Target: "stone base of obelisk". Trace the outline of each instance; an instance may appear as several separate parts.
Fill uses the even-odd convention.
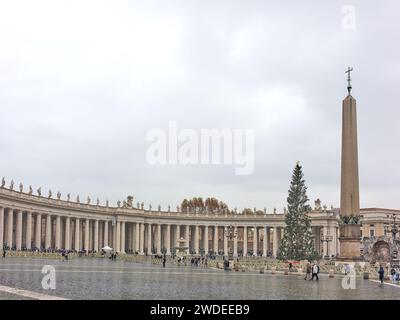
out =
[[[361,261],[362,259],[360,254],[361,238],[361,232],[359,224],[344,224],[340,226],[340,234],[339,238],[340,244],[340,255],[337,260],[344,261]]]

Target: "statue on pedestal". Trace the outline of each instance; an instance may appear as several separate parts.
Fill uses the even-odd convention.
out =
[[[41,187],[40,186],[37,190],[37,193],[40,198],[42,193],[41,192]]]
[[[4,188],[5,184],[6,184],[5,177],[2,178],[1,188]]]
[[[14,186],[14,182],[12,179],[10,185],[10,190],[13,190]]]
[[[129,208],[133,208],[133,203],[134,197],[132,196],[128,196],[127,199],[127,207]]]
[[[19,185],[19,192],[22,193],[23,191],[23,185],[21,182]]]
[[[317,211],[321,211],[322,207],[321,206],[321,201],[319,198],[315,200],[314,203],[315,205],[314,210]]]
[[[70,200],[70,193],[68,193],[67,196],[67,202],[71,201]]]
[[[57,193],[57,200],[60,200],[61,198],[61,193],[59,190]]]
[[[52,196],[52,191],[49,189],[48,199],[50,199]]]
[[[33,194],[33,190],[31,185],[29,186],[29,190],[28,194],[31,195]]]

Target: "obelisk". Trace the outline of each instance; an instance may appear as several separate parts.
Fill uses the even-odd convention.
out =
[[[343,100],[342,113],[342,143],[341,166],[341,188],[340,211],[341,222],[340,227],[340,259],[343,260],[355,261],[360,259],[360,248],[361,232],[359,219],[360,213],[359,190],[358,159],[357,126],[357,119],[356,100],[352,97],[351,92],[352,87],[350,73],[353,69],[349,67],[346,72],[348,75],[348,96]]]

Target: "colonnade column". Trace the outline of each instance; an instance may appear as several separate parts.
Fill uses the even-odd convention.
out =
[[[223,239],[224,251],[224,255],[228,255],[228,238],[226,236],[227,232],[227,228],[228,227],[224,226],[223,233]]]
[[[273,250],[272,248],[273,252],[272,253],[274,258],[276,258],[278,250],[278,227],[274,227],[273,230]]]
[[[244,226],[243,231],[243,256],[247,256],[248,250],[248,233],[247,226]]]
[[[95,224],[94,237],[94,251],[97,252],[99,251],[99,220],[95,220]]]
[[[157,251],[156,251],[159,256],[161,253],[161,224],[157,224]]]
[[[115,238],[114,248],[116,252],[120,252],[121,248],[121,241],[120,243],[121,237],[121,225],[119,221],[117,221],[114,227],[115,233],[114,240]]]
[[[56,218],[56,224],[55,241],[55,247],[56,249],[60,249],[61,247],[61,218],[62,217],[58,216]]]
[[[108,227],[109,223],[108,221],[104,221],[104,231],[103,242],[103,246],[109,246],[109,241],[108,237],[109,235],[109,231]]]
[[[218,226],[216,225],[215,227],[214,225],[213,241],[214,251],[213,249],[214,253],[214,254],[218,254]]]
[[[197,225],[196,224],[195,229],[194,242],[195,242],[194,246],[195,254],[199,254],[199,226]]]
[[[71,249],[70,232],[70,226],[71,222],[70,217],[66,217],[65,222],[65,247],[64,245],[65,250],[69,250]]]
[[[25,246],[27,250],[31,250],[32,238],[32,214],[31,212],[27,212],[26,226],[25,241]],[[0,246],[1,249],[3,247],[1,246]]]
[[[85,220],[85,224],[84,241],[84,251],[85,249],[87,254],[89,250],[89,227],[90,223],[89,219],[87,219]]]
[[[135,242],[134,251],[139,253],[140,251],[140,225],[137,221],[135,224]]]
[[[48,213],[46,219],[46,228],[45,245],[45,249],[47,249],[51,247],[51,217]]]
[[[204,228],[204,246],[205,254],[206,256],[209,252],[209,237],[208,228],[207,224]]]
[[[190,226],[188,225],[186,225],[185,232],[185,236],[187,251],[188,255],[190,252]]]
[[[151,253],[152,245],[152,225],[150,224],[148,224],[147,231],[147,254],[150,255],[151,255],[152,251]]]
[[[234,226],[234,234],[235,236],[233,240],[234,244],[233,249],[233,256],[236,257],[238,256],[238,238],[237,233],[238,235],[237,226]]]
[[[130,233],[130,249],[132,253],[135,253],[136,249],[136,242],[137,244],[136,237],[136,233],[137,235],[136,228],[136,223],[132,223],[129,225]]]
[[[42,214],[38,213],[36,215],[36,222],[35,239],[35,245],[36,249],[40,250],[41,248],[41,230],[42,224],[41,219],[41,215]]]
[[[4,234],[4,208],[2,207],[0,207],[0,249],[2,249],[4,244],[3,240]]]
[[[16,236],[16,250],[21,250],[22,248],[22,228],[23,216],[23,212],[20,210],[16,210],[17,212],[17,217]]]
[[[145,225],[144,223],[140,223],[139,228],[140,226],[140,239],[139,248],[140,254],[144,255],[144,243],[145,229]]]
[[[331,243],[332,243],[330,252],[328,253],[331,255],[335,255],[335,257],[337,253],[337,249],[336,234],[336,227],[331,227],[330,230],[330,235],[332,240]]]
[[[126,227],[125,222],[120,222],[120,229],[121,227],[120,234],[121,232],[120,241],[120,251],[121,253],[125,253],[125,233]]]
[[[328,243],[327,241],[323,241],[323,257],[327,256],[328,254]],[[324,226],[323,229],[323,240],[326,240],[327,238],[327,227]]]
[[[79,218],[75,218],[75,242],[74,249],[77,251],[81,250],[80,249],[80,220]]]
[[[254,227],[253,238],[253,255],[257,256],[258,254],[258,230],[257,226]]]
[[[264,227],[263,230],[264,228],[264,232],[263,249],[263,255],[261,256],[266,257],[267,257],[268,241],[268,227]]]
[[[13,211],[12,209],[8,209],[8,213],[7,228],[7,245],[10,247],[8,248],[12,248],[13,244]]]
[[[171,254],[170,246],[171,242],[170,244],[171,234],[171,226],[169,223],[167,226],[166,238],[167,236],[166,241],[166,254],[169,255]]]
[[[179,253],[177,251],[177,248],[179,248],[180,242],[180,225],[176,225],[175,232],[175,246],[174,246],[176,250],[175,253],[175,254]]]

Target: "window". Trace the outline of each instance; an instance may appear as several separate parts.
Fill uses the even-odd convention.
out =
[[[373,237],[375,234],[374,230],[375,231],[374,229],[370,229],[370,237]]]

